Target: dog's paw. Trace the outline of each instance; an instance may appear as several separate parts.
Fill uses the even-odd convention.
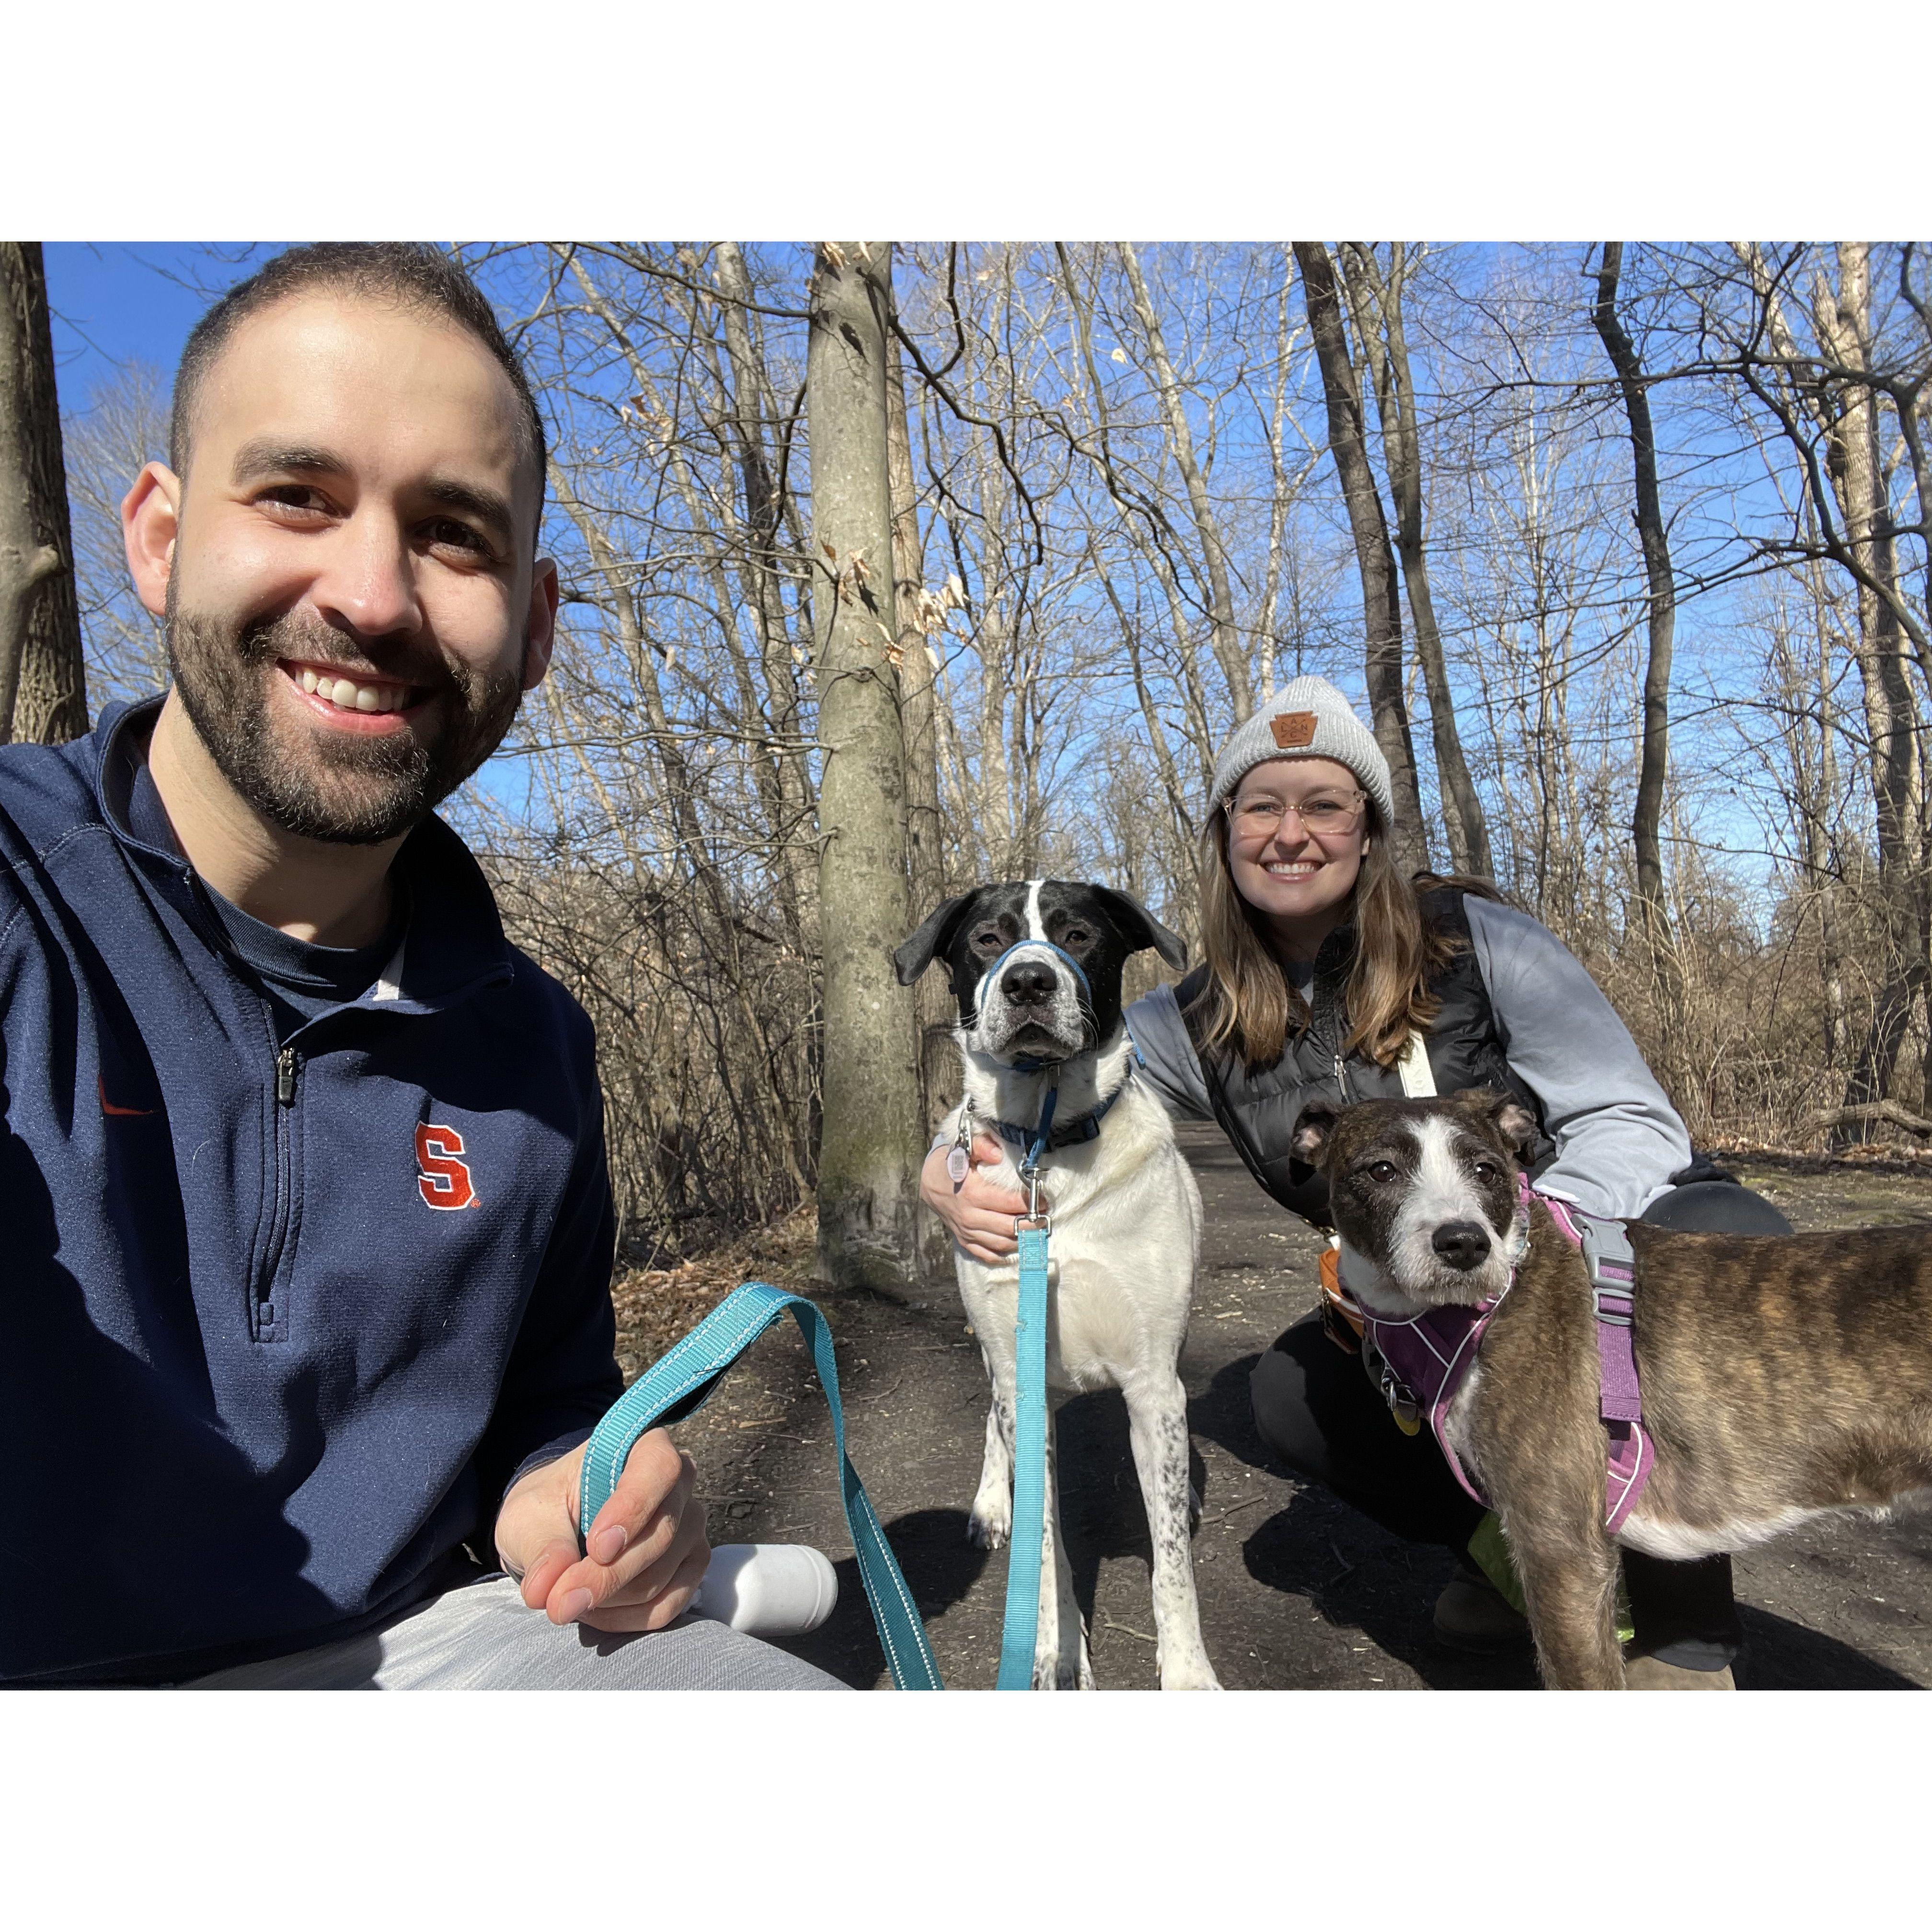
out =
[[[991,1552],[1006,1546],[1010,1532],[1010,1512],[998,1513],[976,1504],[968,1517],[968,1538],[970,1544]]]
[[[1180,1664],[1171,1669],[1163,1665],[1160,1673],[1162,1690],[1202,1690],[1217,1691],[1222,1689],[1212,1668],[1204,1655],[1196,1660]]]
[[[1058,1654],[1035,1656],[1030,1686],[1034,1690],[1070,1690],[1093,1687],[1081,1684],[1079,1668],[1076,1661]]]

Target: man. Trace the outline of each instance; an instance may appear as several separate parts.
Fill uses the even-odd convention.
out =
[[[514,353],[467,277],[434,250],[387,245],[292,250],[222,298],[190,338],[176,382],[169,465],[148,465],[122,506],[128,559],[142,602],[166,617],[172,682],[164,698],[110,710],[88,739],[0,753],[0,1435],[12,1474],[0,1511],[0,1681],[530,1685],[834,1684],[782,1653],[682,1613],[709,1558],[691,1465],[660,1430],[643,1438],[580,1553],[574,1518],[583,1442],[620,1389],[608,1292],[614,1228],[590,1022],[569,996],[505,940],[481,871],[432,809],[487,758],[549,664],[559,594],[554,564],[535,554],[545,466],[542,427]],[[466,1540],[507,1573],[483,1581]]]

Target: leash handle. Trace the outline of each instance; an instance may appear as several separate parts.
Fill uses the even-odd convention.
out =
[[[1048,1295],[1048,1232],[1043,1226],[1018,1231],[1019,1286],[1016,1336],[1016,1405],[1012,1514],[1000,1659],[996,1689],[1030,1689],[1038,1625],[1045,1522],[1046,1423],[1046,1371]]]
[[[612,1492],[633,1445],[649,1428],[683,1420],[704,1405],[738,1358],[789,1310],[808,1344],[830,1412],[839,1465],[842,1498],[860,1571],[895,1686],[905,1690],[944,1688],[919,1613],[872,1505],[848,1454],[831,1331],[813,1302],[760,1282],[741,1285],[669,1352],[644,1372],[604,1417],[586,1444],[582,1468],[578,1531],[583,1538]]]

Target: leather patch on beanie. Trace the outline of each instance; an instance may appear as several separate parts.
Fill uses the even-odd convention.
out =
[[[1312,742],[1317,728],[1317,715],[1312,712],[1292,712],[1274,715],[1268,722],[1275,742],[1282,749],[1294,749],[1306,747]]]

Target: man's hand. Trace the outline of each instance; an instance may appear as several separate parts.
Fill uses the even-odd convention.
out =
[[[992,1183],[980,1170],[999,1165],[1005,1156],[999,1141],[981,1134],[972,1141],[968,1178],[956,1186],[946,1169],[951,1144],[932,1149],[922,1166],[920,1196],[946,1225],[958,1246],[974,1259],[992,1265],[1010,1259],[1018,1251],[1015,1219],[1026,1214],[1027,1202],[1022,1192]],[[1044,1193],[1040,1197],[1043,1213],[1051,1205]]]
[[[695,1467],[662,1428],[648,1431],[633,1446],[616,1486],[590,1527],[586,1557],[579,1558],[575,1534],[584,1447],[525,1475],[507,1493],[500,1510],[494,1534],[497,1553],[506,1571],[520,1579],[523,1598],[528,1606],[543,1609],[554,1624],[580,1623],[602,1631],[624,1632],[660,1630],[686,1610],[702,1579],[710,1556],[702,1508],[692,1504]]]

